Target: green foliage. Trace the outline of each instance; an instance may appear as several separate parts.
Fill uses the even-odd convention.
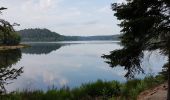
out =
[[[84,93],[85,93],[90,96],[95,97],[102,96],[106,97],[110,97],[114,95],[115,96],[119,94],[120,94],[120,83],[116,82],[117,81],[108,82],[104,82],[100,80],[95,83],[83,84],[80,88],[84,89]]]
[[[11,34],[9,34],[8,40],[8,44],[11,45],[18,45],[20,43],[21,39],[21,38],[18,33],[14,32],[11,32]]]
[[[121,37],[121,44],[123,45],[123,49],[117,50],[112,51],[109,55],[105,55],[102,57],[108,59],[107,63],[112,67],[116,67],[114,66],[120,65],[126,69],[127,71],[125,77],[130,78],[134,78],[135,75],[140,73],[142,72],[143,74],[143,70],[141,67],[141,62],[145,51],[155,50],[159,49],[161,54],[162,54],[169,57],[169,60],[170,58],[170,8],[170,4],[169,0],[126,0],[126,3],[120,3],[122,4],[116,3],[112,4],[112,10],[115,11],[115,17],[122,22],[118,25],[122,28],[121,32],[123,33]],[[145,84],[144,86],[142,82],[137,88],[140,90],[141,87],[145,87]],[[170,100],[170,88],[169,86],[168,92],[168,100]],[[135,90],[131,91],[131,93],[136,93],[139,91],[135,89]],[[169,80],[169,84],[170,86],[170,79]],[[169,61],[168,63],[170,63],[170,60]],[[169,76],[170,77],[170,73]]]
[[[143,69],[141,67],[141,63],[144,53],[144,51],[148,51],[155,50],[159,49],[161,54],[162,54],[169,57],[169,62],[167,63],[170,63],[170,1],[168,0],[126,0],[126,3],[120,3],[122,4],[116,3],[112,4],[112,10],[115,11],[115,17],[122,22],[118,25],[122,28],[121,32],[123,33],[121,37],[121,44],[123,45],[123,49],[117,50],[112,51],[109,55],[105,55],[102,57],[108,59],[107,63],[112,67],[116,67],[114,66],[120,65],[126,69],[127,71],[125,77],[130,78],[134,78],[135,74],[143,73]],[[145,88],[145,84],[142,83],[136,86],[137,90],[133,88],[133,90],[129,92],[134,95],[143,88]],[[169,86],[168,91],[168,100],[170,100],[170,86]],[[168,85],[170,85],[170,78],[168,84]],[[169,78],[170,76],[170,71],[169,73]]]
[[[20,38],[20,37],[15,31],[13,27],[15,25],[12,25],[8,22],[2,19],[0,19],[0,44],[3,45],[18,45],[19,44],[21,39]],[[1,14],[1,10],[7,9],[3,7],[0,8],[0,12]],[[16,23],[15,24],[16,26]]]
[[[5,45],[18,45],[20,43],[21,39],[20,35],[18,33],[14,32],[10,32],[6,37],[7,38],[4,38],[4,34],[5,34],[7,33],[0,32],[0,44]],[[4,42],[5,40],[5,44]]]
[[[168,71],[169,63],[166,63],[163,67],[161,72],[158,73],[161,74],[164,79],[167,80],[168,80]]]
[[[158,85],[164,82],[165,80],[161,78],[161,79],[157,77],[149,76],[147,77],[146,77],[142,80],[137,79],[131,80],[130,80],[125,84],[121,87],[122,95],[121,93],[121,98],[126,100],[128,97],[128,100],[136,100],[136,99],[140,92],[141,93],[143,91]]]
[[[59,33],[51,32],[50,30],[46,29],[23,29],[25,30],[21,30],[17,32],[21,35],[22,39],[22,41],[57,41],[58,39],[58,41],[63,38],[63,36],[58,34]]]
[[[137,96],[141,92],[145,90],[154,87],[166,81],[160,76],[162,75],[159,75],[155,77],[151,76],[149,76],[141,80],[140,79],[136,79],[130,80],[125,83],[120,83],[116,81],[112,81],[108,82],[99,80],[97,82],[93,83],[81,84],[83,85],[77,88],[71,89],[70,89],[67,87],[62,88],[60,89],[54,88],[50,89],[46,92],[40,91],[30,91],[26,90],[22,92],[16,92],[0,96],[0,100],[95,100],[93,99],[102,100],[136,100]]]
[[[147,50],[153,50],[160,49],[161,53],[165,55],[169,55],[170,41],[170,12],[170,3],[165,0],[125,0],[128,2],[126,3],[121,3],[123,4],[116,3],[112,4],[112,8],[115,13],[114,15],[119,19],[117,20],[121,20],[120,27],[122,28],[121,32],[123,33],[121,37],[121,44],[123,45],[123,49],[117,50],[112,51],[110,55],[104,55],[103,57],[109,60],[106,62],[109,63],[113,68],[117,65],[121,65],[122,66],[126,68],[124,69],[128,70],[127,74],[125,76],[128,78],[133,78],[135,74],[139,73],[144,71],[141,68],[141,63],[143,56],[144,51]]]

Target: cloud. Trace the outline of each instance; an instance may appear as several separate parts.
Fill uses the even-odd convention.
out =
[[[45,84],[52,85],[57,85],[58,86],[59,84],[60,87],[64,86],[68,84],[68,80],[60,75],[61,74],[58,74],[54,73],[56,74],[46,71],[43,73],[43,80]]]
[[[112,12],[111,7],[112,6],[105,6],[101,8],[98,10],[98,12],[110,14]]]
[[[40,3],[40,7],[44,9],[46,9],[52,6],[52,0],[41,0],[39,1]]]
[[[98,23],[100,21],[96,20],[91,20],[93,21],[89,21],[82,24],[86,25],[93,25]]]
[[[114,2],[118,3],[122,3],[127,1],[125,0],[117,0]]]
[[[12,23],[16,22],[20,24],[21,24],[21,26],[15,28],[18,30],[26,28],[47,28],[58,33],[65,35],[102,35],[100,34],[108,35],[116,33],[119,33],[120,29],[117,25],[118,23],[114,17],[113,18],[113,13],[110,8],[110,4],[113,2],[110,0],[106,0],[98,2],[98,0],[84,0],[86,1],[78,0],[71,0],[73,1],[65,0],[15,0],[15,3],[11,0],[4,0],[0,2],[0,5],[10,8],[6,11],[5,11],[1,17],[11,22]]]

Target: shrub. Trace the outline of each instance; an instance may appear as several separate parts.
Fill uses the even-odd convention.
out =
[[[40,91],[28,91],[28,90],[21,92],[15,92],[10,94],[2,95],[0,96],[0,100],[95,100],[93,99],[100,100],[118,100],[136,100],[137,97],[140,93],[141,92],[145,90],[160,84],[161,83],[162,83],[166,80],[160,76],[152,77],[154,76],[147,76],[146,78],[142,79],[136,79],[130,80],[125,83],[120,83],[116,81],[110,81],[110,82],[98,80],[98,81],[94,83],[90,83],[84,84],[82,86],[72,89],[67,88],[69,87],[65,87],[60,89],[54,88],[50,89],[46,92]]]
[[[19,34],[15,32],[11,32],[9,35],[8,40],[8,45],[18,45],[20,43],[21,39],[20,35]]]

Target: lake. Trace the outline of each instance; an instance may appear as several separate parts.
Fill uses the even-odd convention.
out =
[[[48,89],[54,86],[55,87],[60,88],[64,86],[67,86],[71,88],[77,87],[84,83],[94,82],[100,79],[101,80],[109,81],[116,80],[122,82],[126,81],[125,75],[127,71],[122,67],[118,66],[114,68],[109,67],[109,65],[105,62],[106,60],[100,57],[104,54],[109,54],[109,52],[113,50],[122,48],[117,41],[77,41],[73,42],[61,42],[39,43],[35,43],[31,42],[26,44],[32,45],[30,46],[32,47],[19,50],[9,51],[12,53],[1,53],[0,58],[3,59],[0,63],[7,62],[3,65],[10,66],[9,69],[20,69],[20,73],[16,79],[10,79],[6,81],[11,84],[5,85],[5,88],[9,91],[29,89],[34,90],[38,89],[46,91]],[[146,52],[143,60],[142,67],[146,73],[137,75],[136,74],[136,78],[142,78],[149,74],[155,75],[162,70],[162,66],[166,62],[167,58],[159,54],[159,51],[155,51],[151,53],[150,52]]]

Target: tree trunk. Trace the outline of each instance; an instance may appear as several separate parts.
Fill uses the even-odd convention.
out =
[[[169,53],[168,62],[169,60],[168,64],[169,62],[168,69],[168,87],[167,100],[170,100],[170,49],[168,53]]]

